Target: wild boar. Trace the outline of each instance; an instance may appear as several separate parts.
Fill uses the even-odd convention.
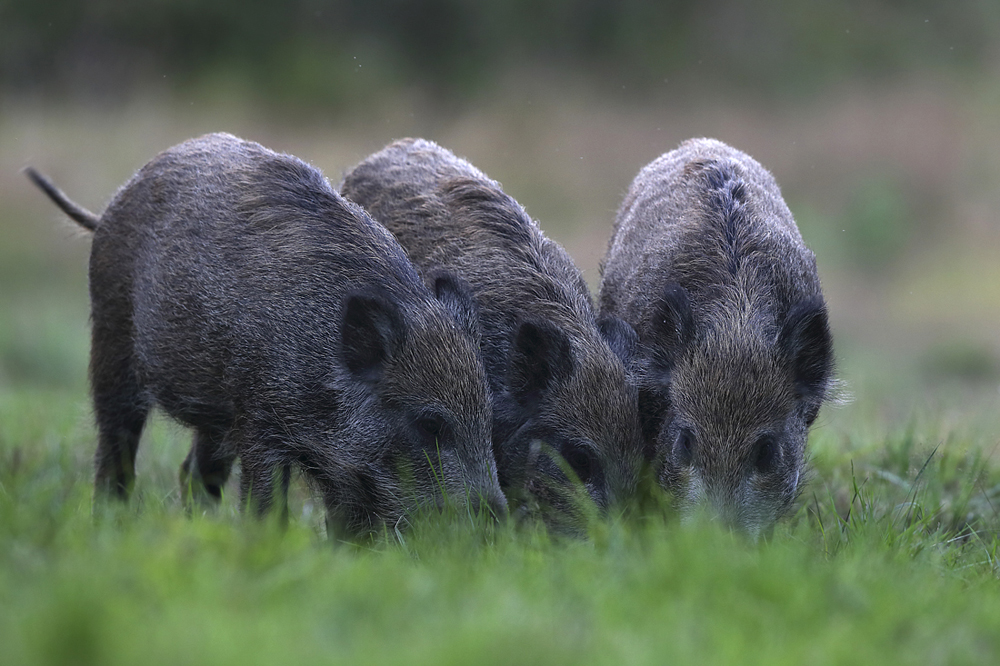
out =
[[[237,456],[241,464],[240,501],[260,514],[285,495],[290,467],[297,464],[320,491],[333,524],[358,533],[394,524],[415,507],[451,500],[460,506],[480,502],[499,516],[507,512],[492,453],[490,395],[474,329],[474,303],[467,286],[449,274],[437,273],[428,289],[394,238],[363,211],[337,194],[318,170],[297,159],[226,134],[210,134],[163,151],[120,189],[99,218],[73,203],[36,171],[28,174],[71,218],[94,232],[90,260],[92,338],[90,378],[99,437],[95,481],[97,496],[127,497],[133,485],[135,456],[148,411],[154,404],[195,430],[194,444],[181,472],[217,498]]]
[[[770,527],[794,504],[803,474],[807,434],[831,388],[833,361],[832,338],[813,253],[806,247],[773,177],[755,159],[716,140],[694,139],[652,161],[635,178],[621,206],[603,265],[599,301],[602,314],[620,316],[634,327],[639,338],[640,405],[644,434],[662,486],[672,491],[683,510],[707,503],[723,520],[755,536]]]
[[[586,282],[564,249],[544,235],[536,222],[496,183],[469,163],[431,141],[408,139],[393,143],[356,166],[341,182],[341,194],[361,205],[396,236],[418,269],[426,276],[443,269],[454,272],[470,284],[477,304],[482,331],[483,357],[494,400],[493,443],[501,485],[511,502],[529,500],[573,514],[572,503],[559,500],[560,492],[572,487],[557,458],[561,456],[601,510],[622,503],[634,490],[642,458],[637,389],[625,368],[635,343],[635,332],[618,317],[597,318]]]

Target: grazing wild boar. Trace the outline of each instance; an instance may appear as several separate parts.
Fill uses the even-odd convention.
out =
[[[469,287],[447,274],[436,274],[429,291],[392,235],[332,189],[320,172],[300,160],[226,134],[212,134],[183,143],[158,155],[119,190],[100,218],[75,205],[45,179],[29,169],[29,176],[75,221],[94,232],[90,263],[92,334],[90,375],[99,439],[96,460],[97,496],[127,497],[133,484],[135,453],[148,412],[154,403],[195,430],[194,444],[181,472],[217,498],[237,455],[241,463],[241,501],[261,513],[285,496],[290,465],[299,465],[322,495],[332,524],[355,533],[391,526],[415,506],[443,502],[443,493],[458,504],[483,501],[497,515],[507,512],[491,449],[489,388],[470,321],[476,317]]]
[[[638,174],[622,204],[603,265],[600,304],[601,313],[623,317],[639,335],[640,405],[644,434],[662,485],[674,493],[682,510],[706,503],[721,519],[753,535],[769,529],[792,505],[800,490],[807,433],[832,384],[832,341],[813,253],[806,247],[772,176],[751,157],[715,140],[694,139],[653,161]]]
[[[559,245],[545,237],[535,221],[494,181],[449,151],[429,141],[408,139],[393,143],[356,166],[343,180],[341,194],[361,205],[396,236],[416,266],[426,275],[440,269],[453,271],[470,284],[478,305],[482,334],[483,357],[494,400],[493,440],[501,485],[511,501],[530,499],[560,510],[548,515],[552,523],[560,513],[572,520],[573,506],[564,495],[568,478],[540,443],[559,453],[601,509],[617,504],[632,493],[643,457],[636,388],[625,369],[635,342],[635,332],[616,316],[598,320],[586,282],[566,252]]]

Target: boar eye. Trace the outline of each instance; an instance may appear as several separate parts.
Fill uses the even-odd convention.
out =
[[[565,447],[562,452],[564,459],[577,476],[581,482],[585,484],[589,482],[595,473],[597,464],[591,451],[587,448],[583,446],[571,444]]]
[[[674,444],[673,451],[675,458],[680,465],[687,466],[691,465],[693,460],[694,446],[694,434],[688,429],[683,427],[678,434]]]
[[[432,449],[442,445],[447,426],[443,418],[438,415],[426,415],[418,418],[415,423],[415,427],[419,438],[424,447]]]
[[[761,473],[766,473],[773,470],[778,461],[778,445],[774,438],[770,436],[763,436],[756,442],[753,455],[754,464],[757,471]]]

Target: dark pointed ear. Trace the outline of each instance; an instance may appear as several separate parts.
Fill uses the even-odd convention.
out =
[[[824,303],[820,298],[812,298],[800,302],[791,308],[779,333],[777,343],[778,347],[790,360],[796,388],[800,398],[815,404],[816,411],[824,398],[833,367],[832,335],[829,329],[827,313]]]
[[[508,373],[508,385],[512,394],[521,405],[526,407],[535,406],[543,392],[553,384],[569,377],[573,371],[573,361],[570,341],[566,333],[547,321],[526,321],[521,323],[514,337],[510,353]]]
[[[476,343],[480,342],[481,332],[478,307],[474,299],[471,288],[466,282],[454,274],[446,271],[439,271],[431,274],[429,280],[436,298],[440,301],[463,329],[467,331]]]
[[[664,288],[654,306],[652,319],[648,324],[646,342],[653,351],[652,366],[649,370],[657,376],[650,379],[666,384],[675,365],[694,336],[694,323],[691,303],[687,290],[677,283],[669,283]]]
[[[626,322],[618,317],[611,315],[604,315],[597,320],[599,331],[612,350],[625,365],[629,365],[635,354],[638,342],[638,337],[634,329]]]
[[[347,297],[343,310],[341,336],[343,361],[352,375],[365,382],[374,383],[381,378],[385,363],[401,346],[405,337],[405,323],[401,312],[396,304],[379,295],[363,294],[352,294]]]

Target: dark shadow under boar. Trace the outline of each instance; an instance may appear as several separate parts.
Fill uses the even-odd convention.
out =
[[[91,381],[99,438],[96,460],[97,496],[127,497],[133,484],[135,454],[146,417],[154,403],[195,430],[194,444],[181,472],[217,498],[237,455],[241,462],[241,501],[262,513],[286,494],[290,466],[299,465],[322,494],[332,523],[355,533],[391,526],[417,505],[442,503],[444,494],[459,505],[482,502],[499,515],[506,511],[491,450],[489,390],[473,332],[459,323],[474,317],[472,296],[461,282],[442,273],[434,282],[436,294],[428,290],[394,238],[360,209],[340,197],[317,170],[299,160],[223,133],[187,141],[158,155],[121,188],[99,218],[76,206],[36,172],[28,173],[73,219],[94,232],[90,263],[92,318]]]
[[[602,269],[601,312],[620,316],[634,326],[640,339],[640,404],[644,433],[662,485],[673,492],[684,510],[706,503],[717,516],[751,534],[759,535],[790,509],[799,491],[808,431],[831,387],[832,342],[813,253],[806,247],[772,176],[752,158],[716,140],[690,140],[646,166],[634,180],[621,208]]]
[[[540,444],[544,443],[559,454],[601,509],[617,504],[633,491],[642,457],[636,386],[630,380],[624,364],[635,344],[635,333],[620,318],[597,319],[587,285],[565,250],[546,237],[518,203],[475,167],[432,142],[409,139],[396,142],[368,158],[345,177],[340,192],[363,206],[396,236],[420,271],[452,270],[469,283],[477,301],[482,329],[483,357],[494,398],[493,439],[501,485],[511,500],[531,498],[572,513],[573,503],[559,500],[569,478]],[[558,522],[558,511],[548,514],[550,521]]]

